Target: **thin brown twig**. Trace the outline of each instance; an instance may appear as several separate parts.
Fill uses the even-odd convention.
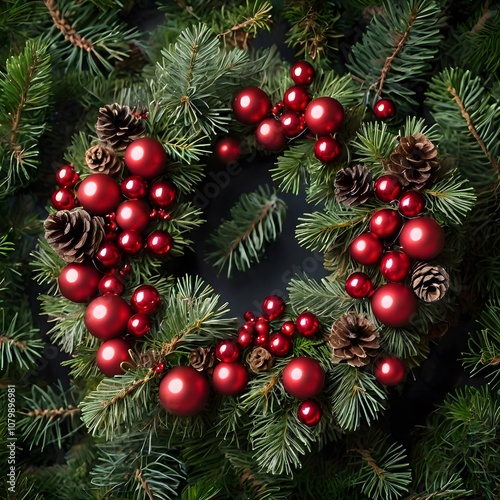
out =
[[[101,405],[105,407],[110,406],[114,404],[118,401],[125,398],[139,387],[149,381],[149,380],[155,373],[155,369],[150,369],[147,374],[143,378],[136,380],[131,384],[127,387],[123,389],[116,395],[108,401],[101,401]]]
[[[23,350],[27,348],[27,344],[26,342],[22,342],[18,340],[13,339],[6,336],[0,336],[0,346],[5,343],[9,344],[11,346],[15,345],[17,347]]]
[[[371,455],[370,451],[369,450],[356,448],[357,449],[352,449],[349,451],[354,451],[359,453],[363,458],[373,469],[378,476],[382,476],[385,472],[383,469],[378,466],[375,460]]]
[[[148,485],[147,481],[145,481],[142,477],[142,470],[138,468],[136,468],[135,473],[135,478],[140,482],[141,486],[144,490],[149,498],[152,500],[154,500],[154,497]]]
[[[477,22],[470,31],[470,34],[474,35],[476,34],[483,29],[486,24],[487,20],[494,14],[491,10],[486,10],[482,15]]]
[[[42,410],[36,409],[25,414],[30,417],[34,417],[49,418],[49,420],[53,420],[58,419],[63,420],[69,417],[71,418],[76,414],[80,413],[81,409],[73,407],[73,405],[68,405],[68,408],[50,409],[46,409]]]

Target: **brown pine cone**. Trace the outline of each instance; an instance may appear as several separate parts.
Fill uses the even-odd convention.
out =
[[[358,314],[354,312],[349,312],[340,317],[333,325],[327,341],[332,351],[332,358],[333,362],[338,363],[345,360],[351,366],[359,367],[367,365],[376,354],[379,347],[379,334],[375,325],[366,317],[362,314]]]
[[[189,355],[189,361],[191,366],[198,371],[203,371],[212,368],[215,363],[215,354],[211,346],[205,347],[200,346],[193,350]]]
[[[411,286],[415,294],[422,300],[426,302],[434,302],[443,298],[449,287],[449,275],[445,269],[438,265],[433,265],[426,262],[419,262],[413,267],[410,280]]]
[[[357,164],[338,171],[334,179],[335,196],[338,202],[350,206],[357,206],[367,201],[372,193],[372,174],[364,164]]]
[[[99,108],[96,130],[99,140],[116,151],[123,150],[133,141],[144,135],[146,129],[144,121],[141,116],[136,107],[122,106],[116,103]]]
[[[384,168],[389,172],[397,176],[403,184],[417,190],[421,189],[432,182],[440,164],[435,160],[437,156],[437,149],[431,141],[423,134],[417,133],[417,134],[399,138],[399,144],[391,154],[389,161],[384,162]]]
[[[99,247],[105,235],[104,220],[102,217],[92,216],[80,206],[71,210],[63,210],[50,214],[44,222],[45,237],[48,243],[65,262],[69,263],[73,262],[80,263],[84,261],[87,257],[95,254]]]
[[[122,162],[120,158],[119,159],[113,150],[101,145],[97,145],[87,149],[85,156],[85,161],[89,169],[94,173],[101,173],[111,175],[117,174],[120,170],[122,166]]]
[[[250,372],[256,374],[267,371],[271,369],[274,363],[274,356],[266,349],[262,347],[254,347],[251,352],[249,352],[246,358],[246,361]]]

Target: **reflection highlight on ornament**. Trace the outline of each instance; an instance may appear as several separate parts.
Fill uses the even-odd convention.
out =
[[[409,237],[412,241],[417,242],[421,240],[423,235],[423,232],[421,228],[415,227],[414,229],[413,227],[409,233]]]
[[[385,295],[381,300],[381,307],[382,307],[386,309],[391,308],[391,305],[392,307],[394,301],[393,298],[389,295]]]
[[[230,372],[227,367],[221,367],[218,372],[218,376],[219,378],[224,380],[228,378],[230,374]]]
[[[66,274],[65,278],[67,282],[71,283],[75,283],[78,279],[79,274],[77,270],[75,269],[71,269],[67,271]]]
[[[88,196],[94,196],[97,191],[97,183],[92,181],[88,181],[88,182],[84,184],[83,189],[85,195]]]
[[[135,146],[131,151],[131,158],[136,161],[138,161],[142,159],[144,155],[144,148],[140,146]]]
[[[297,367],[298,368],[294,368],[290,373],[291,378],[294,380],[299,380],[301,379],[303,375],[303,371],[302,369]]]
[[[100,304],[93,308],[92,312],[92,316],[96,319],[101,319],[105,317],[107,313],[107,307],[104,305]]]
[[[245,95],[241,97],[240,102],[239,101],[240,106],[245,108],[249,106],[251,101],[250,97],[247,95]]]
[[[385,362],[384,362],[381,367],[381,369],[382,373],[387,374],[391,371],[391,367],[389,363]]]
[[[358,251],[363,251],[367,248],[367,244],[364,240],[360,240],[356,242],[355,246]]]
[[[321,118],[323,116],[324,112],[324,110],[322,106],[318,105],[317,106],[313,106],[313,107],[310,112],[312,118],[317,119]]]
[[[104,360],[110,360],[114,358],[115,354],[115,350],[114,348],[110,346],[106,346],[101,352],[101,355]]]
[[[179,378],[175,378],[170,381],[169,380],[168,386],[169,392],[173,394],[177,394],[181,392],[183,388],[183,381]]]

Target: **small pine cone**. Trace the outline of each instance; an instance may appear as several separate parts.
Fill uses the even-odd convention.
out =
[[[133,141],[144,135],[145,131],[145,126],[144,121],[141,116],[143,111],[138,112],[136,107],[122,106],[116,103],[99,108],[96,130],[99,140],[116,151],[123,150]]]
[[[350,206],[357,206],[367,201],[372,193],[372,174],[364,164],[357,164],[338,171],[334,179],[335,196],[338,202]]]
[[[366,317],[362,314],[358,314],[354,312],[349,312],[340,317],[333,325],[327,341],[332,351],[332,360],[336,363],[346,361],[351,366],[359,367],[367,365],[376,354],[379,347],[379,334],[375,325]]]
[[[437,156],[437,149],[431,141],[423,134],[417,133],[417,134],[399,138],[399,144],[390,156],[390,160],[384,163],[384,168],[392,174],[396,175],[401,181],[403,185],[419,190],[431,183],[439,167],[439,163],[435,160]]]
[[[44,222],[45,237],[48,243],[65,262],[70,263],[74,262],[79,263],[83,262],[87,257],[95,254],[105,236],[104,221],[103,217],[92,216],[80,206],[71,210],[63,210],[50,214]]]
[[[249,352],[246,358],[246,361],[250,372],[256,374],[267,371],[271,369],[274,363],[274,356],[266,349],[262,347],[254,347],[251,352]]]
[[[426,302],[434,302],[443,298],[449,287],[449,275],[445,269],[438,265],[433,265],[426,262],[419,262],[412,268],[410,283],[415,294],[422,300]]]
[[[85,161],[89,169],[94,173],[102,173],[110,175],[115,175],[121,170],[122,162],[113,150],[101,145],[97,145],[87,149],[85,156]]]
[[[202,347],[200,346],[193,350],[189,355],[189,361],[191,366],[198,371],[202,371],[207,370],[213,367],[215,363],[215,354],[213,349],[211,346],[207,347]]]

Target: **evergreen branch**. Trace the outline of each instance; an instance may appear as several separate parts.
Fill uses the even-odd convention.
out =
[[[368,122],[361,125],[356,137],[351,144],[354,151],[354,155],[357,161],[369,164],[374,175],[380,175],[383,171],[383,160],[387,159],[396,145],[394,134],[388,128],[386,123]]]
[[[33,270],[34,274],[33,279],[39,284],[44,284],[48,285],[48,293],[50,294],[54,293],[57,287],[57,279],[61,272],[65,264],[43,237],[38,240],[38,248],[31,253],[32,260],[30,262],[30,266]]]

